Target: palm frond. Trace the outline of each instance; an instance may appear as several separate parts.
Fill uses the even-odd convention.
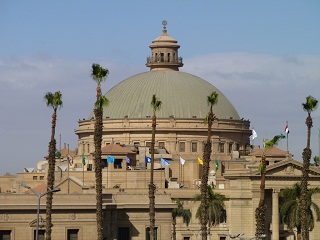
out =
[[[96,101],[95,104],[95,108],[98,109],[102,110],[104,106],[108,106],[109,102],[109,100],[105,97],[107,96],[99,96]]]
[[[102,83],[100,82],[104,82],[109,73],[108,69],[106,69],[102,68],[99,64],[93,63],[92,66],[91,76],[94,81],[97,82],[98,86]]]

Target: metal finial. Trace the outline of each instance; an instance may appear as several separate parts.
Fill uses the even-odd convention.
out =
[[[167,21],[165,20],[163,20],[162,23],[164,29],[166,29]]]

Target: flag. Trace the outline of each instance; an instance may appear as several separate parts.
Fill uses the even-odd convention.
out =
[[[288,124],[287,124],[284,130],[284,133],[285,131],[288,135],[289,133],[289,131]]]
[[[198,164],[203,165],[203,161],[198,157],[197,160],[198,160]]]
[[[145,156],[145,162],[147,163],[151,163],[151,158],[147,156]]]
[[[84,153],[82,153],[82,163],[84,167],[86,165]]]
[[[219,164],[218,160],[215,160],[215,162],[216,172],[219,168]]]
[[[170,162],[168,160],[161,158],[161,165],[168,166],[170,166]]]
[[[68,154],[68,161],[71,166],[73,164],[73,160],[72,156]]]
[[[126,163],[130,163],[130,159],[127,155],[126,158]]]
[[[253,140],[257,137],[257,134],[255,130],[253,128],[252,131],[252,135],[250,137],[251,142]]]
[[[61,154],[56,148],[55,153],[55,157],[57,158],[61,158]]]
[[[115,160],[114,157],[110,156],[107,156],[107,162],[110,163],[114,163]]]
[[[186,161],[182,158],[180,156],[180,161],[181,165],[184,165]]]

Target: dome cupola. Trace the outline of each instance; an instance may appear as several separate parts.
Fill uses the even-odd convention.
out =
[[[183,67],[182,58],[178,56],[178,50],[181,46],[176,43],[178,42],[167,34],[167,28],[166,30],[167,21],[162,21],[163,27],[162,35],[153,40],[151,45],[149,46],[151,50],[151,56],[148,56],[146,66],[151,68],[149,70],[172,70],[179,71],[179,67]]]

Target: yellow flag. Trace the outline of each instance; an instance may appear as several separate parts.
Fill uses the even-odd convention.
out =
[[[203,162],[198,156],[197,160],[198,158],[198,164],[203,165]]]

